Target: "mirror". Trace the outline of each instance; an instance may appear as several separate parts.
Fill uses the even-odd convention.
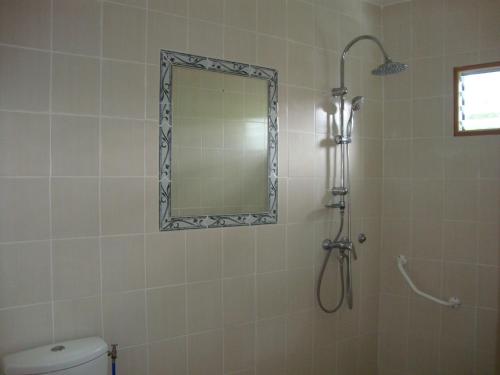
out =
[[[488,63],[458,67],[454,67],[454,136],[471,135],[500,134],[500,62]]]
[[[277,72],[272,69],[170,51],[161,51],[160,114],[160,230],[171,230],[275,223],[277,219]]]

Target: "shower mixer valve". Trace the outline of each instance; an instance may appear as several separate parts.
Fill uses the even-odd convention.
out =
[[[339,249],[339,257],[346,257],[348,252],[351,252],[355,260],[357,260],[357,253],[354,246],[353,242],[345,237],[338,241],[333,241],[330,239],[325,239],[322,244],[323,250],[330,251],[334,249]]]
[[[338,241],[333,241],[330,239],[325,239],[322,244],[323,249],[326,250],[330,250],[335,249],[351,251],[353,250],[353,242],[344,238]]]

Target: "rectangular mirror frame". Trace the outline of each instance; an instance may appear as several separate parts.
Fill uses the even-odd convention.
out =
[[[463,136],[486,135],[500,135],[500,129],[486,130],[479,130],[459,131],[459,91],[458,87],[460,78],[460,74],[467,71],[483,69],[492,68],[500,68],[500,61],[495,62],[486,63],[455,67],[453,69],[453,98],[454,102],[453,106],[454,114],[454,136]]]
[[[278,178],[278,126],[277,122],[278,100],[278,72],[273,69],[235,62],[165,50],[161,50],[160,57],[160,103],[159,126],[159,221],[160,231],[238,226],[273,224],[277,222]],[[267,153],[268,167],[268,211],[260,213],[244,213],[232,215],[212,215],[173,217],[171,213],[172,205],[171,183],[172,175],[172,129],[174,125],[172,119],[172,91],[172,74],[174,66],[211,71],[251,78],[262,79],[268,81],[268,149]]]

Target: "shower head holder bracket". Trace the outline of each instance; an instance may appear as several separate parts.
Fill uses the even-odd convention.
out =
[[[348,144],[352,141],[350,137],[343,136],[339,135],[336,135],[334,138],[334,140],[337,145],[344,144]]]
[[[325,207],[328,208],[337,208],[341,210],[342,213],[345,209],[346,205],[344,200],[342,199],[337,203],[331,202],[326,204]]]
[[[339,195],[343,196],[348,194],[349,190],[348,188],[344,187],[334,187],[329,191],[335,196]]]
[[[331,92],[333,97],[343,97],[343,96],[347,95],[348,91],[349,90],[345,87],[336,87],[338,88],[333,88]]]

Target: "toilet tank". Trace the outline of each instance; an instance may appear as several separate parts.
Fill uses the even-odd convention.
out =
[[[107,345],[99,336],[75,340],[62,342],[55,344],[43,346],[5,356],[2,360],[1,375],[37,375],[41,374],[62,375],[107,375]]]

